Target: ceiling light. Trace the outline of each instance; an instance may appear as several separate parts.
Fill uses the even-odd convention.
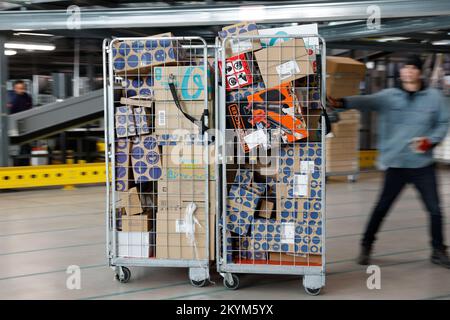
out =
[[[14,36],[19,36],[23,35],[36,36],[46,37],[50,37],[54,36],[53,34],[41,33],[24,32],[18,32],[14,33]]]
[[[406,37],[402,37],[398,36],[400,37],[385,37],[375,40],[378,42],[382,42],[397,41],[406,40],[411,38]]]
[[[368,61],[366,64],[366,68],[369,69],[374,69],[375,65],[375,62],[373,61]]]
[[[17,54],[17,51],[13,50],[8,49],[10,50],[5,50],[4,53],[6,56],[11,56]]]
[[[16,49],[31,50],[35,50],[50,51],[55,50],[55,46],[50,44],[42,44],[22,43],[8,42],[3,46],[7,49]]]
[[[438,40],[440,41],[436,41],[432,42],[432,45],[450,45],[450,40]]]

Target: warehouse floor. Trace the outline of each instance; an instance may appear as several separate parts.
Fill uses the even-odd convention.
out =
[[[380,175],[376,173],[362,174],[356,184],[331,180],[328,186],[327,213],[328,240],[327,245],[328,274],[326,287],[318,298],[309,296],[303,291],[299,277],[280,275],[247,275],[241,277],[241,288],[235,292],[225,289],[219,276],[213,271],[213,279],[216,283],[204,288],[193,288],[187,280],[187,271],[183,269],[145,268],[132,268],[132,280],[126,284],[115,282],[113,271],[105,266],[104,187],[81,187],[71,191],[56,189],[2,192],[0,198],[0,299],[234,299],[444,299],[450,299],[450,271],[429,263],[428,218],[413,189],[406,189],[382,229],[376,248],[374,263],[381,267],[381,290],[368,290],[366,286],[366,269],[354,263],[361,232],[380,186]],[[439,174],[441,183],[442,205],[446,214],[445,227],[448,240],[450,237],[450,170],[441,170]],[[67,290],[66,285],[67,275],[66,270],[69,265],[81,266],[81,290]]]

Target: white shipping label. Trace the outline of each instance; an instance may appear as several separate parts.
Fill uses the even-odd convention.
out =
[[[295,243],[295,223],[282,223],[281,226],[281,241],[282,243],[293,244]]]
[[[233,53],[237,53],[247,51],[252,50],[252,41],[249,39],[230,39],[230,43],[231,47]]]
[[[294,177],[293,190],[293,194],[294,196],[303,197],[308,196],[309,175],[307,174],[295,174]]]
[[[158,112],[158,125],[163,126],[167,125],[166,124],[166,117],[165,112],[166,111],[162,110]]]
[[[305,174],[312,173],[310,174],[314,173],[315,169],[315,166],[314,161],[301,161],[300,164],[300,172]]]
[[[244,140],[248,146],[250,150],[256,147],[261,144],[262,145],[266,148],[268,143],[267,136],[263,130],[258,129],[244,137]]]
[[[186,224],[185,220],[179,219],[177,220],[176,221],[176,233],[185,233],[186,231]]]
[[[295,60],[291,60],[275,67],[279,76],[280,80],[283,80],[295,75],[296,74],[300,73],[300,69],[296,61]]]

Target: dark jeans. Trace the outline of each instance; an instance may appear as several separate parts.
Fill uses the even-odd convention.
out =
[[[376,239],[375,235],[379,229],[384,218],[387,214],[391,206],[405,185],[409,183],[413,184],[420,194],[423,202],[431,218],[430,230],[432,241],[432,248],[440,249],[444,247],[443,232],[443,225],[436,179],[435,164],[426,167],[410,169],[406,168],[390,168],[385,172],[384,185],[381,194],[368,223],[362,241],[364,247],[370,248]]]

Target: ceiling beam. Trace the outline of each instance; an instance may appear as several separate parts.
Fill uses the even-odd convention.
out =
[[[420,44],[400,42],[382,42],[358,40],[349,41],[333,42],[327,44],[327,48],[345,49],[368,50],[378,51],[393,52],[414,52],[421,53],[425,52],[440,53],[450,53],[450,46],[444,45],[437,46],[426,44]]]
[[[367,26],[366,21],[334,26],[327,26],[319,27],[319,34],[327,40],[327,42],[374,37],[393,35],[416,33],[425,31],[429,31],[450,28],[450,15],[448,16],[415,18],[387,20],[381,19],[380,29],[369,29]]]
[[[448,0],[370,0],[368,1],[334,1],[330,2],[316,1],[294,3],[290,2],[273,2],[263,5],[254,5],[240,6],[235,4],[223,6],[175,6],[171,8],[160,8],[152,9],[147,7],[141,8],[119,9],[81,9],[80,23],[81,29],[124,28],[149,27],[190,26],[218,25],[234,23],[244,20],[254,20],[260,23],[311,22],[367,19],[370,15],[369,6],[374,5],[380,9],[381,19],[405,17],[432,16],[443,16],[450,15],[450,5]],[[14,11],[0,12],[0,30],[23,29],[42,30],[67,29],[67,23],[69,16],[66,10],[38,11],[28,10],[26,11]]]

